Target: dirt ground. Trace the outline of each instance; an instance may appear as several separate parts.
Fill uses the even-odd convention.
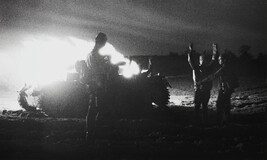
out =
[[[216,86],[212,92],[212,96],[209,105],[209,115],[208,124],[203,124],[195,120],[193,114],[193,86],[191,81],[186,77],[172,77],[168,79],[173,88],[170,89],[171,95],[178,99],[179,104],[172,102],[170,104],[171,112],[155,109],[154,112],[146,117],[135,119],[126,119],[103,121],[97,124],[96,130],[89,141],[85,142],[85,119],[79,119],[37,118],[35,116],[21,117],[15,114],[4,115],[0,115],[0,143],[1,159],[109,159],[214,159],[266,159],[267,155],[266,126],[267,86],[266,82],[256,79],[242,79],[241,84],[232,97],[232,101],[233,107],[231,111],[231,120],[229,124],[218,128],[215,122],[215,116]]]

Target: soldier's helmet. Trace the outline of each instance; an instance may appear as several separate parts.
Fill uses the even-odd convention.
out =
[[[207,65],[210,59],[210,58],[206,51],[205,51],[199,55],[199,64],[202,65]]]
[[[107,35],[105,33],[101,32],[99,32],[95,38],[95,41],[98,43],[106,43],[107,39]]]
[[[219,60],[219,64],[224,64],[228,62],[231,57],[232,56],[228,53],[227,52],[220,54],[218,60]]]

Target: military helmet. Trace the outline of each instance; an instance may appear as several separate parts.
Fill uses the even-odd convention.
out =
[[[98,42],[106,42],[107,40],[107,35],[105,33],[101,32],[99,32],[96,37],[95,40]]]
[[[220,54],[220,58],[224,61],[228,61],[231,57],[231,55],[227,52]]]

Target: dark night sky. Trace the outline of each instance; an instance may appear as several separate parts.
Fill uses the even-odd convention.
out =
[[[107,33],[111,43],[123,53],[127,55],[142,54],[167,54],[171,51],[176,52],[184,52],[186,46],[190,41],[194,42],[197,50],[211,49],[211,42],[217,42],[222,50],[226,48],[236,52],[242,43],[252,46],[252,52],[266,52],[266,0],[167,0],[89,0],[82,0],[78,1],[68,0],[9,0],[1,0],[0,13],[0,49],[12,46],[19,42],[22,37],[28,34],[45,33],[44,34],[65,36],[70,35],[87,40],[93,38],[96,32],[102,31]]]

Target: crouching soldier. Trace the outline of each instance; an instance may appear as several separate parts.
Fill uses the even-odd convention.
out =
[[[203,79],[207,77],[208,75],[212,74],[215,69],[216,65],[215,60],[216,62],[217,50],[217,45],[213,43],[213,52],[212,59],[209,63],[207,55],[203,54],[199,56],[199,62],[198,64],[195,60],[194,54],[195,52],[193,49],[193,44],[190,44],[189,47],[188,57],[188,61],[193,71],[193,77],[195,94],[194,97],[195,112],[196,120],[199,121],[200,117],[200,109],[202,106],[202,122],[206,122],[207,117],[207,113],[208,107],[207,107],[210,97],[210,92],[212,88],[212,80],[206,81],[205,82],[200,84],[199,82]]]
[[[209,76],[200,82],[201,83],[205,83],[217,77],[218,77],[219,81],[219,87],[218,96],[216,104],[217,114],[217,122],[219,126],[226,124],[229,120],[231,105],[231,96],[234,91],[234,89],[238,87],[239,85],[238,79],[234,72],[234,68],[232,68],[229,62],[231,57],[231,55],[227,53],[225,53],[220,55],[218,60],[220,66],[218,70],[213,74]]]

